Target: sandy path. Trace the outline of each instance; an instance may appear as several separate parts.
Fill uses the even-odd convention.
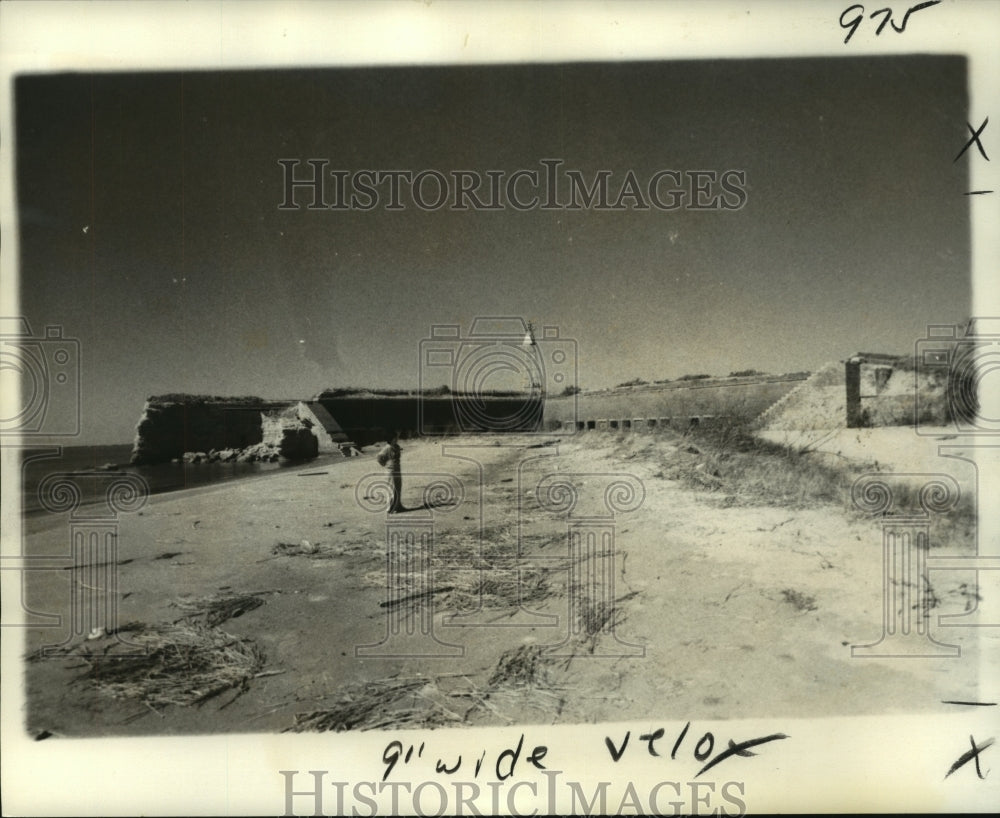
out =
[[[975,471],[970,464],[958,458],[974,458],[966,437],[963,444],[952,428],[943,427],[935,428],[925,427],[918,436],[910,426],[852,429],[764,431],[758,433],[760,437],[793,448],[805,448],[875,465],[890,466],[894,471],[913,473],[948,473],[958,481],[963,491],[973,491],[975,487]]]
[[[380,704],[406,724],[480,724],[791,715],[796,716],[926,711],[943,708],[942,699],[977,699],[977,668],[996,661],[996,637],[965,628],[938,632],[938,638],[962,646],[961,659],[851,659],[849,645],[876,641],[881,631],[880,528],[835,508],[720,507],[717,494],[694,491],[657,475],[675,444],[669,437],[589,436],[539,448],[539,438],[504,439],[501,447],[484,438],[412,441],[404,445],[404,503],[416,508],[431,474],[454,474],[467,489],[460,504],[389,518],[406,526],[433,525],[437,571],[423,588],[435,589],[434,636],[465,651],[448,657],[356,657],[355,646],[378,644],[386,635],[386,516],[364,510],[355,499],[355,485],[377,468],[370,451],[364,457],[205,489],[151,497],[143,512],[122,517],[119,540],[120,621],[169,622],[179,618],[176,600],[230,591],[259,593],[265,604],[221,625],[230,635],[253,638],[267,655],[266,673],[237,698],[227,692],[199,707],[166,707],[158,715],[134,701],[112,700],[70,681],[82,672],[79,660],[67,657],[28,663],[29,730],[66,735],[279,731],[291,727],[297,714],[329,708],[359,684],[392,678],[427,680],[405,699]],[[576,476],[582,494],[576,514],[597,514],[607,474],[632,474],[646,490],[641,508],[614,519],[617,638],[645,649],[643,657],[614,655],[635,650],[619,643],[607,625],[592,639],[572,637],[566,517],[540,510],[531,487],[551,471]],[[562,648],[541,653],[530,686],[490,680],[505,650],[562,643]],[[32,574],[28,599],[37,611],[65,610],[70,571]],[[476,605],[474,590],[485,579],[494,581],[484,609],[469,621],[490,627],[443,627],[442,617],[455,606]],[[508,604],[516,575],[508,571],[519,533],[525,560],[522,580],[538,591],[524,612]],[[962,572],[941,572],[935,587],[942,613],[963,611]],[[65,551],[66,526],[56,525],[28,536],[29,554]],[[35,629],[27,633],[27,650],[63,639],[59,631]],[[295,547],[305,539],[314,553],[274,554],[279,542]]]
[[[995,662],[997,639],[985,644],[985,629],[950,629],[944,641],[962,645],[961,659],[851,659],[850,645],[876,642],[881,632],[881,528],[871,520],[853,518],[832,508],[720,507],[718,494],[691,492],[656,476],[645,443],[638,438],[624,447],[612,443],[590,455],[596,462],[631,470],[649,487],[644,507],[623,528],[620,544],[627,553],[627,583],[641,595],[624,606],[629,617],[621,630],[625,638],[647,641],[646,658],[619,662],[620,686],[598,718],[642,718],[652,712],[675,717],[792,716],[900,712],[941,709],[940,699],[976,700],[977,665],[984,654]],[[939,572],[935,580],[941,613],[962,612],[968,601],[959,587],[966,578],[959,572]],[[812,601],[804,611],[788,600],[786,591]]]

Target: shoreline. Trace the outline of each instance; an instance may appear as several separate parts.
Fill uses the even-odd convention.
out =
[[[148,492],[145,506],[154,498],[173,496],[192,496],[199,493],[209,492],[247,482],[276,478],[282,475],[290,475],[312,468],[327,468],[354,459],[328,454],[320,455],[307,463],[268,464],[266,469],[239,475],[226,476],[190,486],[177,487],[170,485],[159,487],[153,484]],[[19,516],[28,534],[46,529],[59,523],[67,512],[55,513],[42,507],[24,508],[25,497],[22,483],[18,492],[20,503]],[[73,476],[136,474],[145,478],[141,467],[126,465],[114,470],[95,469],[54,472]],[[78,504],[77,509],[91,508],[102,504],[101,498],[85,499]],[[212,467],[216,464],[184,464],[184,468]],[[47,518],[53,519],[51,525],[39,522]]]

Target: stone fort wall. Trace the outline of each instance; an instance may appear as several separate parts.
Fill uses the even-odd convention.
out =
[[[918,422],[943,425],[951,421],[946,371],[916,372],[892,356],[861,353],[844,362],[832,362],[811,374],[697,380],[627,387],[560,396],[436,394],[357,392],[326,392],[309,401],[174,395],[149,398],[137,427],[132,459],[135,464],[165,462],[195,452],[246,450],[264,446],[276,457],[309,457],[318,452],[350,451],[383,440],[397,430],[403,437],[488,431],[526,432],[647,431],[662,428],[686,429],[693,425],[757,419],[757,427],[771,429],[806,429],[901,425]]]

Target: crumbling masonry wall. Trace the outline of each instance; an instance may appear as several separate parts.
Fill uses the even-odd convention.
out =
[[[859,353],[845,362],[845,400],[846,424],[848,428],[859,428],[873,425],[873,410],[876,400],[885,390],[893,374],[895,364],[898,357],[871,353]]]
[[[894,426],[918,424],[931,426],[952,424],[956,405],[951,392],[953,387],[947,368],[917,368],[911,359],[871,353],[859,353],[845,362],[845,420],[848,428]]]
[[[547,398],[544,407],[544,429],[554,431],[639,431],[663,428],[685,429],[692,425],[709,424],[732,418],[752,418],[765,410],[802,382],[806,375],[680,382],[662,385],[649,385]]]

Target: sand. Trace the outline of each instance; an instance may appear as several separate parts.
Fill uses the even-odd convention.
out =
[[[462,502],[391,516],[367,510],[355,491],[366,475],[379,472],[372,447],[356,458],[196,490],[153,496],[140,512],[121,515],[118,533],[118,623],[168,624],[179,620],[197,599],[230,594],[253,595],[264,602],[214,626],[238,639],[251,640],[266,656],[261,673],[197,706],[151,706],[137,698],[115,698],[81,678],[88,666],[72,653],[26,663],[28,700],[25,717],[30,735],[77,736],[275,732],[309,725],[310,714],[353,712],[345,727],[590,723],[604,720],[847,715],[944,711],[943,700],[977,700],[979,671],[996,674],[997,629],[934,628],[935,638],[961,647],[960,659],[852,658],[850,646],[877,642],[882,634],[881,527],[840,504],[797,509],[734,504],[718,492],[696,489],[663,476],[662,464],[683,442],[675,435],[586,435],[572,437],[460,438],[403,442],[404,505],[418,508],[434,475],[455,475],[465,487]],[[382,643],[395,615],[413,611],[413,600],[386,608],[386,524],[434,535],[435,563],[406,586],[434,601],[432,656],[357,656],[356,647]],[[582,606],[567,541],[567,522],[613,531],[614,559],[599,562],[615,578],[603,619],[580,619],[580,611],[601,614],[598,597]],[[31,609],[69,613],[71,570],[29,574],[28,599]],[[934,614],[960,613],[970,607],[972,572],[934,572]],[[551,473],[571,477],[580,496],[572,518],[540,508],[534,485]],[[603,492],[622,473],[641,489],[641,506],[598,522],[577,519],[607,512]],[[28,534],[27,551],[34,554],[67,552],[68,520]],[[67,638],[65,627],[27,630],[25,654]],[[519,533],[526,604],[519,612],[512,591]],[[467,627],[444,627],[447,613],[475,608],[479,586],[485,587],[484,607],[463,620]],[[89,648],[105,649],[115,637],[99,636]],[[955,554],[946,542],[931,547]],[[402,639],[405,652],[418,643]]]

